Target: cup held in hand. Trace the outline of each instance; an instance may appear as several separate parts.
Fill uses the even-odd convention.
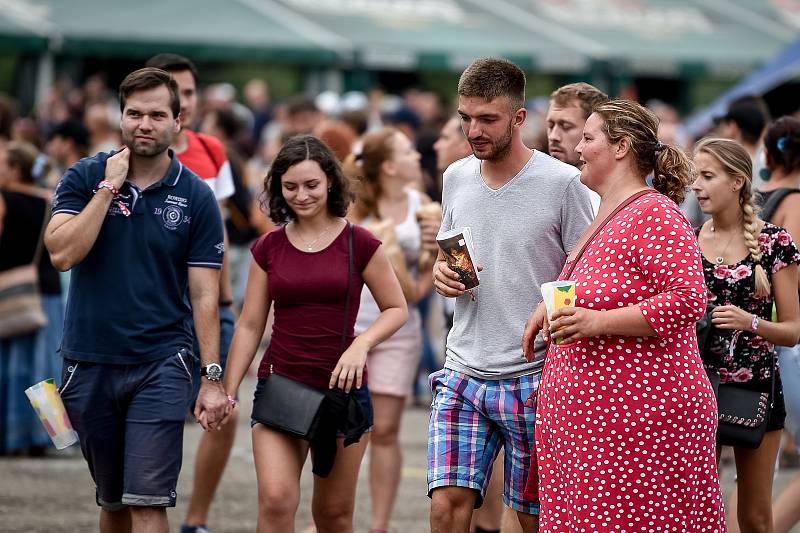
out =
[[[63,449],[77,442],[78,436],[71,423],[65,409],[60,395],[53,379],[46,379],[26,389],[25,393],[56,448]]]
[[[541,292],[545,305],[548,317],[550,319],[557,310],[566,307],[571,307],[576,305],[575,282],[570,280],[548,282],[541,285]],[[551,335],[555,344],[559,344],[562,342],[557,340],[551,330]]]

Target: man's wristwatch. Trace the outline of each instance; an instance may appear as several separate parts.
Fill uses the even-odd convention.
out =
[[[222,367],[216,363],[211,363],[200,368],[200,376],[205,377],[210,381],[218,382],[221,381],[223,373]]]

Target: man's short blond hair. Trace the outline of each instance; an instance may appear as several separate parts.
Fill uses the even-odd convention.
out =
[[[561,107],[568,107],[577,103],[584,113],[584,118],[588,118],[592,113],[596,107],[609,101],[609,96],[592,85],[584,82],[579,82],[563,86],[555,90],[550,96],[551,102]]]

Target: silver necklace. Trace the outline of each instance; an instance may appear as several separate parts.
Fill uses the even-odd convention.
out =
[[[328,231],[333,225],[333,222],[327,226],[322,231],[314,240],[310,242],[305,239],[300,232],[299,228],[295,226],[298,236],[304,244],[307,251],[312,251],[315,245]]]
[[[727,243],[723,249],[721,255],[715,256],[715,263],[718,265],[724,265],[724,255],[732,241],[735,233],[731,233],[731,235]],[[712,224],[710,228],[711,231],[714,236],[715,244],[716,242],[716,230],[714,225]]]

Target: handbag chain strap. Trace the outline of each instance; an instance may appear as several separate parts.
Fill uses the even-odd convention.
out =
[[[602,221],[585,242],[572,262],[563,279],[568,279],[573,272],[578,262],[585,251],[594,239],[615,216],[618,213],[640,197],[653,192],[653,190],[648,188],[649,189],[638,191],[630,196],[621,203]]]
[[[353,225],[348,221],[348,264],[347,287],[345,295],[344,327],[343,328],[340,347],[340,353],[344,352],[349,322],[350,299],[350,295],[352,283],[353,267]]]

